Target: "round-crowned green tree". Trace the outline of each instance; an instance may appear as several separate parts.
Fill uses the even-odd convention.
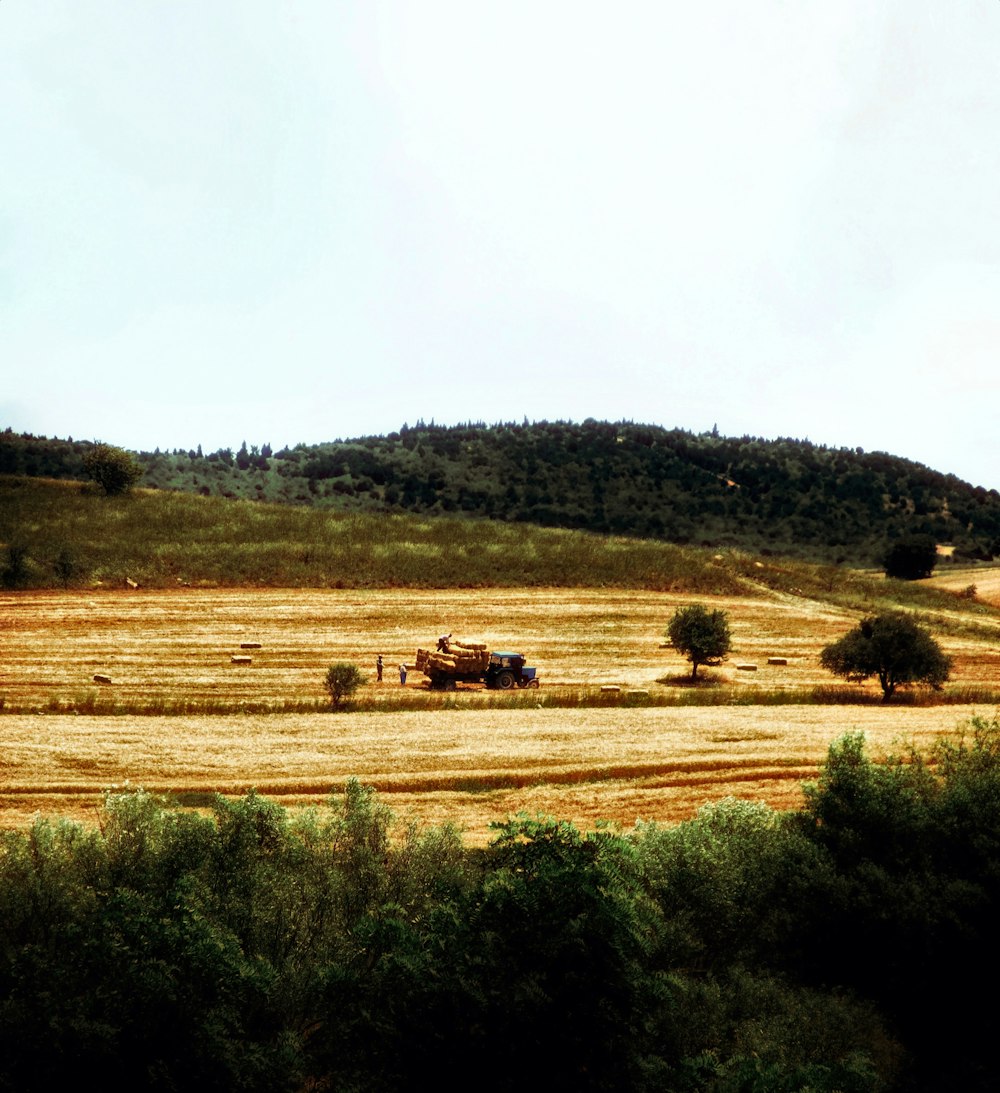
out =
[[[83,457],[84,468],[88,476],[100,485],[107,495],[120,495],[128,492],[144,473],[142,468],[132,454],[120,448],[102,443],[97,443]]]
[[[330,695],[332,707],[337,710],[352,697],[359,687],[366,682],[366,677],[355,664],[344,662],[338,662],[329,667],[324,682],[326,688]]]
[[[699,665],[714,666],[719,665],[731,649],[731,638],[726,611],[719,609],[710,611],[702,605],[696,604],[677,609],[668,626],[667,633],[670,645],[682,653],[692,664],[691,680],[696,680]]]
[[[886,575],[893,578],[908,580],[917,580],[929,577],[937,561],[937,547],[935,539],[929,535],[917,534],[900,538],[888,548],[883,558],[883,564]]]
[[[910,683],[926,683],[937,690],[949,677],[951,661],[931,635],[905,614],[890,611],[864,618],[857,627],[823,649],[820,654],[821,665],[834,674],[858,682],[874,677],[878,678],[885,700],[890,698],[898,686]]]

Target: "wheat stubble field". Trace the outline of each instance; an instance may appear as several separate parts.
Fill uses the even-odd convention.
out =
[[[471,846],[487,841],[489,823],[520,809],[546,812],[589,828],[602,818],[630,828],[637,820],[678,821],[708,802],[731,794],[794,808],[832,740],[845,731],[864,730],[875,752],[912,743],[921,746],[992,709],[956,705],[909,707],[738,704],[671,708],[637,705],[555,708],[547,699],[595,698],[602,684],[648,693],[651,701],[677,688],[656,680],[686,673],[686,663],[661,644],[667,619],[689,597],[617,590],[236,590],[180,588],[168,591],[29,592],[0,596],[0,825],[21,826],[37,814],[94,820],[104,789],[129,784],[169,795],[180,804],[205,806],[214,792],[239,793],[251,787],[286,805],[318,803],[353,775],[374,786],[398,817],[429,823],[454,822]],[[749,690],[795,690],[832,682],[818,665],[818,650],[857,621],[849,612],[792,596],[718,600],[729,613],[735,643],[730,661],[713,676],[736,704]],[[421,674],[411,672],[404,692],[395,668],[444,632],[524,652],[542,675],[540,692],[487,696],[475,688],[448,696],[425,692]],[[355,660],[371,675],[356,713],[322,712],[324,670],[335,660]],[[1000,683],[1000,652],[970,638],[944,636],[941,643],[954,658],[956,684]],[[155,711],[146,715],[55,711],[94,708],[95,702]],[[385,682],[374,684],[374,659],[381,652],[386,662]],[[286,710],[298,704],[301,712],[241,712],[241,707]],[[251,655],[249,667],[231,663],[232,655]],[[768,666],[771,656],[787,658],[786,666]],[[93,683],[95,673],[111,678],[110,686]],[[177,712],[184,701],[198,712]]]

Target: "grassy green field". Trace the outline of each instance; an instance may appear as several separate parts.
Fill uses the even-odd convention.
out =
[[[109,498],[80,483],[8,477],[0,479],[0,543],[24,552],[22,587],[89,587],[135,581],[146,587],[170,587],[178,584],[289,587],[425,587],[608,586],[669,589],[682,587],[701,592],[737,592],[741,582],[731,567],[715,565],[710,554],[660,542],[609,537],[495,521],[368,514],[332,514],[306,508],[138,489],[126,496]],[[60,574],[60,557],[68,561],[68,573]]]
[[[886,581],[876,572],[671,544],[664,542],[466,518],[365,514],[332,514],[306,508],[141,489],[122,497],[108,497],[81,483],[0,475],[0,577],[7,588],[91,588],[136,582],[145,588],[202,587],[423,588],[607,587],[711,595],[789,594],[863,611],[896,604],[929,613],[948,612],[948,628],[978,627],[994,614],[989,604],[963,594],[964,588],[939,588],[925,582]]]

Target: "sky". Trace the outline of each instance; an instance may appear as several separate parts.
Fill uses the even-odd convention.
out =
[[[1000,489],[1000,67],[1000,0],[712,0],[572,0],[142,0],[0,0],[0,429],[104,441],[137,450],[289,445],[392,432],[405,423],[625,420],[734,436],[789,437],[904,456],[985,487]]]

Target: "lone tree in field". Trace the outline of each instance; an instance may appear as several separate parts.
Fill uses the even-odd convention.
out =
[[[937,547],[933,536],[917,534],[900,538],[889,547],[883,558],[883,567],[888,577],[906,580],[917,580],[929,577],[937,561]]]
[[[731,637],[726,612],[720,609],[710,611],[700,604],[677,609],[668,626],[667,636],[671,645],[686,656],[692,663],[691,681],[696,679],[699,665],[718,666],[731,649]]]
[[[143,469],[131,454],[120,448],[102,443],[97,443],[87,452],[83,459],[84,468],[88,476],[101,486],[107,496],[126,494],[143,474]]]
[[[821,651],[820,662],[824,668],[846,679],[859,682],[877,676],[882,689],[884,702],[890,698],[898,686],[910,683],[925,683],[937,690],[948,679],[952,660],[944,654],[938,643],[909,617],[897,612],[884,612],[864,619],[857,627]]]
[[[339,662],[330,666],[325,677],[325,686],[330,695],[332,707],[338,709],[351,698],[360,686],[366,682],[366,678],[356,665],[344,662]]]

